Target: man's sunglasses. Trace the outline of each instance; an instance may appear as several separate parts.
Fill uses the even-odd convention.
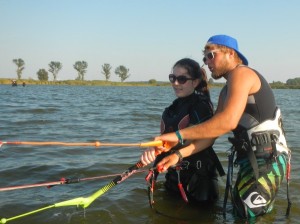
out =
[[[205,54],[203,58],[203,61],[206,65],[207,59],[211,60],[215,57],[215,53],[221,50],[213,50]]]
[[[173,75],[175,74],[170,74],[169,76],[169,80],[171,83],[175,83],[177,79],[177,82],[180,84],[184,84],[189,80],[196,80],[192,78],[189,78],[183,75],[177,76]]]

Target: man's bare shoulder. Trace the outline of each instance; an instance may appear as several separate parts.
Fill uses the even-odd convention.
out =
[[[236,68],[235,68],[228,77],[227,83],[229,87],[230,88],[234,86],[234,88],[238,88],[239,89],[244,88],[248,90],[248,94],[251,94],[259,90],[261,84],[258,76],[255,71],[250,68],[246,66],[240,66]]]

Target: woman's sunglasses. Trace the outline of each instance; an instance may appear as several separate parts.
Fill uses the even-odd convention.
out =
[[[169,80],[171,83],[175,83],[177,79],[177,82],[180,84],[184,84],[189,80],[196,80],[192,78],[189,78],[183,75],[177,76],[173,75],[175,74],[170,74],[169,76]]]
[[[213,50],[205,54],[203,58],[203,61],[206,65],[207,59],[211,60],[215,57],[215,53],[221,50]]]

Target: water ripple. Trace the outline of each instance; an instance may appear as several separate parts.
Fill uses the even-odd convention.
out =
[[[13,88],[9,86],[1,85],[0,89],[1,103],[0,131],[1,141],[53,141],[72,142],[137,143],[145,141],[151,141],[159,132],[159,128],[162,110],[175,98],[170,87],[110,87],[78,86],[30,86]],[[15,221],[14,223],[68,223],[72,224],[79,223],[146,223],[150,224],[187,223],[191,224],[198,223],[200,219],[204,223],[244,223],[228,213],[226,221],[222,215],[222,198],[212,210],[192,207],[186,205],[182,206],[181,201],[167,196],[162,184],[164,174],[160,175],[155,197],[157,208],[175,218],[159,215],[152,211],[149,207],[147,195],[147,186],[144,179],[145,173],[140,173],[134,175],[127,180],[96,200],[85,212],[81,209],[67,207],[50,210]],[[28,184],[46,181],[56,181],[63,177],[76,177],[80,178],[105,175],[120,174],[138,160],[143,149],[135,147],[94,147],[20,146],[3,144],[0,149],[0,171],[1,187],[6,186]],[[289,145],[293,151],[290,190],[293,203],[291,218],[285,219],[283,214],[286,208],[286,193],[284,183],[276,202],[274,212],[258,219],[256,223],[296,223],[300,217],[300,206],[295,202],[300,201],[297,191],[300,187],[298,171],[300,165],[296,162],[300,159],[299,138],[299,100],[295,100],[295,96],[299,96],[299,90],[275,90],[275,95],[282,110],[285,128]],[[56,202],[82,196],[88,196],[109,182],[113,178],[108,178],[71,185],[59,186],[50,189],[44,188],[38,188],[4,192],[0,192],[0,217],[8,217],[33,210]],[[217,140],[214,147],[226,171],[227,168],[227,150],[229,146],[226,135]],[[216,104],[220,89],[211,89],[212,101]],[[220,178],[220,191],[224,193],[226,178]],[[181,220],[190,218],[193,220],[185,221]]]

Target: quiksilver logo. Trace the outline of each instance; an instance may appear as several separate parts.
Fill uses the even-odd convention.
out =
[[[249,208],[255,208],[264,206],[268,203],[267,202],[263,196],[262,196],[257,192],[252,192],[244,201]]]

